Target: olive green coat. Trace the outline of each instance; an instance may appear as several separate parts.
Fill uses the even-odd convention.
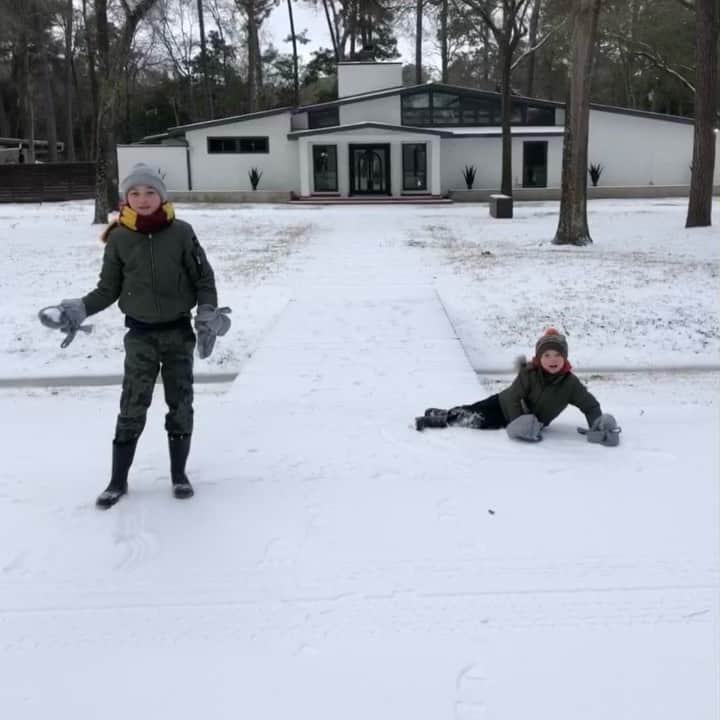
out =
[[[521,367],[517,376],[512,385],[499,393],[499,400],[504,415],[509,423],[524,413],[532,413],[546,426],[570,405],[576,406],[585,416],[589,425],[602,414],[600,405],[594,396],[588,391],[583,383],[570,371],[550,375],[537,366],[528,363]]]
[[[109,231],[98,287],[83,298],[88,316],[100,312],[118,300],[121,311],[137,320],[148,323],[169,322],[188,315],[196,304],[218,305],[213,271],[196,237],[191,225],[175,218],[169,226],[156,232],[147,234],[118,225]]]

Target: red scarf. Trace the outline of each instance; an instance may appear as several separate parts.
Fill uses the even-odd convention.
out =
[[[143,233],[149,233],[156,232],[170,225],[174,218],[174,209],[171,202],[165,202],[156,211],[149,215],[140,215],[128,205],[122,205],[120,211],[118,222],[129,229]]]

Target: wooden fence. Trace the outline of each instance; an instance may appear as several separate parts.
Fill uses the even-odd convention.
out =
[[[62,162],[60,163],[32,164],[12,164],[0,165],[0,202],[36,202],[61,201],[79,199],[90,199],[94,197],[95,175],[95,162]]]

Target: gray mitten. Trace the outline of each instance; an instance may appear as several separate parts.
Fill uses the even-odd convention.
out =
[[[38,314],[42,324],[53,329],[58,329],[67,336],[60,345],[65,349],[73,340],[79,329],[89,334],[92,329],[91,325],[81,325],[87,316],[86,310],[82,299],[63,299],[59,305],[46,307],[40,310]]]
[[[209,305],[199,305],[195,318],[195,329],[197,334],[198,354],[202,360],[210,356],[214,348],[216,337],[225,335],[231,326],[231,320],[227,316],[232,310],[228,307],[215,308]]]
[[[518,417],[506,426],[506,432],[510,438],[531,442],[537,442],[542,440],[541,431],[544,425],[532,414],[525,414]]]
[[[621,429],[613,415],[609,414],[603,414],[591,423],[590,429],[578,428],[579,433],[586,435],[588,442],[601,444],[607,446],[618,446]]]

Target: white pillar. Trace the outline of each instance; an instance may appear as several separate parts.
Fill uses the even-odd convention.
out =
[[[441,195],[441,179],[440,156],[440,148],[441,138],[436,135],[431,138],[431,194],[436,195]]]
[[[298,141],[300,185],[300,196],[307,196],[311,194],[309,159],[310,144],[307,138],[299,138]]]

